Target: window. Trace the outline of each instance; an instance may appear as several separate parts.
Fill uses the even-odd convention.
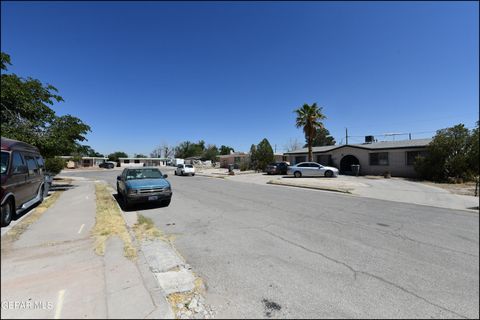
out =
[[[306,160],[306,156],[296,156],[295,159],[295,163],[297,164],[303,162],[307,161]]]
[[[331,155],[317,155],[317,163],[321,164],[322,165],[327,166],[331,164]]]
[[[378,153],[370,153],[370,165],[389,165],[389,163],[388,152],[382,152]]]
[[[1,152],[1,174],[3,174],[7,172],[8,168],[9,157],[9,153],[5,152]]]
[[[319,165],[314,163],[310,163],[309,166],[309,167],[314,168],[319,168]]]
[[[297,166],[299,167],[310,167],[310,164],[308,163],[302,163]]]
[[[36,158],[37,163],[39,168],[44,169],[45,167],[44,161],[42,157],[38,156]]]
[[[407,151],[406,154],[406,165],[411,166],[412,164],[413,166],[415,162],[417,157],[424,157],[426,156],[426,152],[424,151]]]
[[[38,173],[38,169],[37,164],[34,158],[34,157],[26,155],[25,158],[25,160],[27,164],[29,175],[34,175]]]
[[[140,164],[140,160],[134,160],[134,163],[138,164],[139,162]]]
[[[24,162],[22,157],[19,152],[15,152],[13,153],[12,164],[13,170],[13,174],[21,174],[22,172],[20,168],[22,166],[24,166]]]
[[[125,165],[126,164],[129,164],[130,162],[130,160],[124,160]]]

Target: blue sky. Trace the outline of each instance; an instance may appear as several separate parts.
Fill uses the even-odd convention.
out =
[[[162,141],[173,145],[185,140],[231,145],[238,151],[245,151],[265,137],[280,151],[291,138],[304,142],[303,132],[294,126],[295,117],[293,110],[303,104],[317,102],[328,118],[324,124],[340,143],[348,127],[351,143],[362,142],[364,135],[373,134],[380,140],[392,140],[379,134],[391,132],[412,133],[413,138],[431,137],[437,129],[463,123],[472,128],[479,116],[479,10],[477,2],[250,2],[243,3],[221,2],[1,2],[1,50],[11,55],[13,66],[8,70],[23,76],[32,76],[57,87],[66,101],[53,107],[57,114],[74,114],[92,127],[87,144],[105,154],[118,150],[148,154]]]

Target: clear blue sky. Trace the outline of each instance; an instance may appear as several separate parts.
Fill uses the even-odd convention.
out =
[[[74,114],[92,127],[87,144],[104,154],[119,150],[148,154],[162,141],[174,144],[187,140],[230,145],[239,151],[245,151],[265,137],[280,151],[290,138],[304,141],[303,132],[294,126],[294,109],[305,103],[318,102],[328,117],[324,124],[340,143],[347,127],[351,136],[376,135],[379,140],[390,139],[378,135],[389,132],[413,132],[413,138],[431,137],[437,129],[463,123],[472,128],[479,116],[479,8],[477,2],[404,2],[388,3],[366,2],[257,2],[239,3],[227,2],[179,3],[157,2],[1,2],[1,49],[11,55],[13,65],[9,70],[23,76],[32,76],[57,87],[66,102],[53,106],[58,114]],[[362,137],[352,138],[349,143],[362,142]]]

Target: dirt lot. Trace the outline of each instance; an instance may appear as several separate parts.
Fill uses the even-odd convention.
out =
[[[436,183],[432,182],[422,181],[422,183],[444,189],[454,194],[473,196],[475,196],[475,182],[468,182],[455,184],[451,183]],[[477,192],[477,197],[479,196]]]

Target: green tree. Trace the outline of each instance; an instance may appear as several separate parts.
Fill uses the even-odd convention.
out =
[[[175,149],[175,157],[178,158],[198,157],[202,157],[203,154],[205,150],[205,143],[202,139],[198,143],[194,143],[190,141],[185,141],[179,144]]]
[[[142,154],[135,154],[134,158],[147,158],[147,156]]]
[[[57,155],[65,155],[74,152],[78,149],[80,141],[86,140],[85,135],[90,131],[90,127],[74,116],[68,115],[58,117],[50,107],[56,102],[64,101],[55,87],[49,84],[45,85],[37,79],[29,78],[24,79],[14,74],[6,74],[7,66],[11,65],[10,56],[2,51],[1,56],[1,108],[2,136],[26,142],[38,147],[43,156],[47,158]]]
[[[274,153],[269,141],[265,138],[257,145],[255,154],[256,164],[256,169],[263,171],[265,170],[268,165],[274,161]]]
[[[228,155],[231,153],[229,152],[234,152],[234,149],[231,147],[223,145],[221,145],[219,151],[220,155]]]
[[[116,151],[116,152],[109,154],[108,157],[109,161],[113,161],[118,162],[119,160],[119,158],[128,158],[128,154],[124,152],[120,151]]]
[[[202,157],[202,160],[208,160],[212,161],[213,164],[216,163],[218,154],[218,148],[214,145],[208,145],[205,150]]]
[[[334,138],[331,136],[329,131],[325,128],[323,127],[319,127],[321,128],[317,128],[312,142],[312,147],[322,146],[326,146],[335,145],[336,142]],[[307,143],[302,147],[308,147],[308,141],[306,141]]]
[[[254,170],[257,170],[257,149],[255,145],[253,144],[252,143],[250,150],[249,155],[250,168]]]
[[[87,145],[80,145],[78,148],[77,153],[81,155],[81,156],[96,157],[104,157],[104,155],[94,150],[94,149]]]
[[[467,179],[471,178],[474,173],[475,169],[470,166],[471,156],[476,151],[472,151],[472,136],[467,128],[463,124],[459,124],[453,127],[438,130],[432,141],[427,148],[427,156],[415,160],[415,168],[421,177],[427,179],[437,181],[445,181],[449,178],[456,178]]]
[[[467,155],[468,159],[469,166],[472,171],[473,174],[478,177],[480,175],[479,160],[479,125],[480,121],[476,121],[476,128],[473,129],[468,143],[469,143],[469,150]]]
[[[296,128],[302,128],[307,142],[308,152],[308,161],[312,161],[313,158],[312,147],[316,132],[317,129],[324,127],[321,121],[327,117],[322,113],[322,107],[317,107],[316,102],[311,105],[305,104],[300,108],[293,111],[297,114],[296,119]]]

